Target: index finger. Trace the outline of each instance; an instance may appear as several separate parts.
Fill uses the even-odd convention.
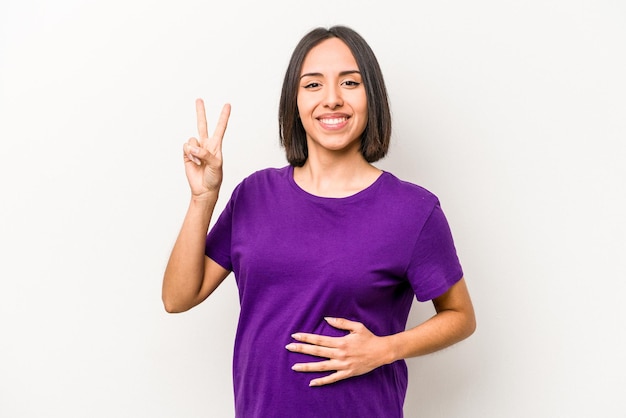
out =
[[[197,128],[198,130],[199,140],[203,140],[208,138],[208,132],[206,115],[204,103],[202,99],[198,98],[196,101]]]

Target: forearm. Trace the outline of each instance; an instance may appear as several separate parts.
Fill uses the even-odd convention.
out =
[[[469,297],[464,296],[464,284],[462,280],[449,294],[434,301],[438,314],[415,328],[392,335],[380,337],[375,335],[360,322],[352,321],[342,318],[325,318],[331,326],[350,332],[342,337],[331,337],[317,334],[299,333],[291,334],[296,341],[287,345],[287,350],[327,359],[327,360],[293,364],[292,369],[299,372],[316,372],[335,371],[329,375],[314,379],[310,382],[311,386],[325,385],[347,378],[364,374],[378,367],[398,360],[427,354],[447,347],[469,336],[474,331],[474,315]]]
[[[473,312],[469,312],[449,310],[445,310],[440,312],[425,322],[409,330],[393,335],[386,337],[390,348],[391,362],[398,360],[429,354],[445,348],[459,342],[468,337],[474,332],[475,326],[475,321]]]
[[[464,278],[457,281],[447,292],[432,300],[437,314],[428,320],[412,329],[387,337],[393,361],[427,354],[437,351],[452,345],[468,337],[474,332],[476,325],[475,315],[472,302]]]
[[[202,291],[205,268],[205,247],[206,237],[211,219],[217,200],[217,192],[203,199],[192,198],[178,236],[173,247],[164,275],[162,293],[162,297],[165,308],[168,312],[178,312],[187,310],[199,303]]]

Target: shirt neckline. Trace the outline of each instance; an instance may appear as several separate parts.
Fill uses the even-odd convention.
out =
[[[380,170],[383,171],[373,183],[361,190],[351,195],[343,197],[331,197],[319,196],[306,191],[295,182],[294,175],[294,167],[291,165],[287,165],[287,178],[290,185],[296,192],[299,195],[309,200],[325,203],[348,203],[366,198],[366,197],[375,192],[385,177],[386,177],[390,174],[384,170]]]

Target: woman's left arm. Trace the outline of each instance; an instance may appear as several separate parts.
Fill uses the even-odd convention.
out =
[[[347,378],[364,374],[378,367],[399,360],[428,354],[450,346],[468,337],[474,332],[476,325],[473,305],[464,279],[461,279],[442,295],[432,300],[437,314],[414,328],[392,335],[380,337],[373,334],[361,323],[341,318],[327,318],[329,325],[351,332],[344,337],[330,337],[313,334],[297,333],[292,336],[299,343],[290,343],[286,348],[291,351],[321,357],[327,359],[317,362],[295,364],[292,368],[298,372],[315,372],[334,371],[330,375],[310,381],[310,386],[319,386],[329,384]]]

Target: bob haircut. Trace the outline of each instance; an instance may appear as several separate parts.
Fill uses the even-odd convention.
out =
[[[320,27],[313,29],[300,40],[293,52],[284,78],[279,106],[279,127],[280,143],[285,149],[288,162],[293,166],[303,166],[308,157],[308,151],[306,133],[299,117],[299,112],[297,106],[297,98],[303,61],[310,50],[326,39],[337,38],[343,41],[350,49],[355,59],[362,78],[366,94],[368,120],[361,138],[360,150],[367,162],[374,162],[380,160],[387,154],[391,135],[391,115],[386,87],[381,69],[374,53],[365,40],[356,31],[344,26],[333,26],[327,29]]]

